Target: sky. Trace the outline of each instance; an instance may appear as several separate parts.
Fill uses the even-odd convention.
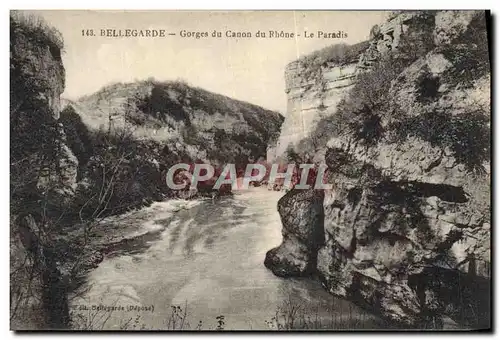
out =
[[[387,13],[379,11],[255,11],[251,12],[167,11],[74,11],[53,10],[49,11],[34,11],[62,33],[65,43],[63,61],[66,71],[66,87],[62,98],[73,99],[95,92],[105,85],[117,82],[129,82],[153,77],[157,80],[185,80],[189,85],[196,86],[284,113],[286,108],[284,72],[286,64],[301,56],[335,43],[353,44],[368,39],[371,26],[382,23]],[[127,37],[117,38],[100,36],[101,29],[163,29],[177,35],[162,37]],[[266,32],[273,30],[299,33],[300,37],[288,39],[255,38],[255,34],[258,30]],[[223,38],[181,38],[180,30],[206,32],[210,35],[215,30],[222,32]],[[330,32],[344,31],[348,38],[304,38],[304,30],[317,35],[317,31]],[[228,38],[223,36],[227,30],[252,32],[253,38]],[[82,30],[94,29],[95,37],[83,36]]]

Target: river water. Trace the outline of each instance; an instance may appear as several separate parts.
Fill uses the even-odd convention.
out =
[[[297,312],[296,317],[308,315],[317,325],[344,318],[359,318],[363,313],[349,302],[334,297],[326,292],[317,281],[305,278],[287,279],[276,277],[263,264],[266,252],[281,243],[281,225],[276,203],[283,193],[260,188],[252,188],[230,197],[191,203],[191,208],[172,213],[172,202],[155,203],[154,214],[141,221],[139,229],[157,230],[156,236],[146,240],[140,247],[121,247],[108,254],[98,268],[89,273],[85,293],[75,300],[73,310],[86,328],[101,329],[195,329],[201,320],[201,329],[213,329],[218,325],[216,316],[224,315],[224,329],[264,330],[276,328],[278,323],[272,319],[276,312],[288,305],[288,310],[294,306],[305,313]],[[95,309],[99,305],[125,309],[108,312]],[[153,310],[128,310],[128,306],[143,306]],[[182,310],[173,312],[172,306],[180,306]],[[126,218],[119,223],[127,224]],[[362,328],[370,326],[361,323]],[[183,316],[187,306],[187,316]],[[182,317],[174,317],[175,312]]]

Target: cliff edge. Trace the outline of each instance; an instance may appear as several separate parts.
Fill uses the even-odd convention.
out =
[[[281,246],[268,252],[265,263],[275,274],[283,276],[316,274],[330,293],[347,298],[403,327],[442,328],[445,319],[450,319],[460,328],[488,328],[490,324],[490,115],[490,71],[485,12],[475,11],[396,12],[385,24],[373,28],[368,48],[361,54],[347,86],[337,98],[327,98],[337,92],[326,89],[317,91],[317,97],[325,96],[325,102],[337,103],[297,145],[302,145],[301,153],[316,153],[317,161],[328,165],[328,177],[334,188],[324,192],[321,208],[317,206],[317,193],[306,202],[295,203],[293,190],[284,196],[278,209],[282,217],[284,241]],[[309,85],[299,82],[292,93],[308,93]],[[323,235],[312,245],[300,235]],[[329,82],[323,69],[320,74],[321,81]],[[393,26],[398,23],[392,34],[384,27]]]

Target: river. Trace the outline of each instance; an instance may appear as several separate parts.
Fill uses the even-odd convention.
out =
[[[89,273],[85,286],[86,290],[80,297],[74,299],[73,311],[85,328],[100,329],[196,329],[215,329],[218,324],[217,316],[224,315],[224,330],[259,330],[276,329],[284,319],[273,320],[277,310],[296,309],[297,313],[288,317],[307,317],[311,323],[324,325],[347,318],[364,319],[357,326],[366,328],[365,314],[351,303],[328,294],[317,281],[308,278],[286,279],[274,276],[263,264],[266,252],[281,243],[281,222],[276,207],[282,192],[269,191],[265,188],[252,188],[233,196],[191,203],[189,208],[172,213],[172,202],[154,203],[154,214],[141,221],[139,228],[160,231],[139,246],[123,246],[109,253],[98,268]],[[113,311],[96,310],[98,305],[115,307]],[[143,306],[150,310],[127,310],[129,306]],[[180,306],[181,310],[175,309],[171,306]],[[126,218],[119,223],[127,224]]]

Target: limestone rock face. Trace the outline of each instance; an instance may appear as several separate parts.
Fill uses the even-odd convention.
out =
[[[300,59],[287,65],[285,71],[285,91],[288,96],[287,108],[285,118],[276,148],[267,159],[282,158],[289,145],[294,146],[313,131],[318,121],[325,116],[335,114],[337,104],[339,104],[355,83],[357,74],[367,71],[382,56],[390,51],[397,50],[400,43],[401,35],[408,31],[411,24],[419,16],[418,12],[404,12],[394,17],[381,25],[376,27],[370,41],[347,47],[346,57],[340,61],[334,58],[329,58],[327,54],[334,54],[328,50],[320,51],[319,55]]]
[[[352,84],[355,76],[357,59],[345,65],[328,64],[320,67],[313,75],[304,75],[309,71],[302,62],[298,61],[290,63],[286,68],[285,72],[286,86],[286,92],[288,96],[287,109],[285,118],[275,152],[275,157],[281,157],[289,145],[293,145],[310,134],[319,119],[329,111],[334,110],[336,105],[340,102],[346,92]]]
[[[76,186],[76,176],[78,163],[76,158],[66,144],[64,130],[58,122],[60,115],[61,107],[60,96],[64,90],[65,82],[65,72],[61,57],[61,53],[63,46],[62,36],[54,29],[49,27],[37,18],[26,16],[12,12],[11,17],[10,64],[11,77],[10,81],[11,101],[11,131],[13,143],[11,157],[16,165],[23,161],[22,167],[29,167],[31,172],[40,174],[37,186],[43,190],[50,188],[65,196],[72,193]]]
[[[350,133],[341,133],[329,139],[319,160],[329,166],[328,178],[333,188],[324,192],[322,200],[322,222],[315,220],[293,222],[298,217],[307,218],[313,202],[297,204],[288,193],[280,203],[279,211],[282,215],[284,240],[281,246],[269,252],[266,261],[277,275],[303,275],[312,258],[316,263],[316,272],[326,289],[332,293],[352,300],[387,319],[408,326],[440,328],[447,317],[464,327],[489,327],[489,311],[491,266],[490,249],[490,160],[487,155],[490,97],[490,80],[483,15],[479,12],[461,11],[440,11],[432,14],[398,12],[385,23],[371,30],[371,40],[350,73],[349,82],[341,96],[348,96],[361,73],[367,71],[387,53],[400,56],[412,52],[403,49],[402,38],[411,34],[411,39],[420,40],[433,39],[433,46],[401,68],[391,82],[387,97],[388,109],[380,115],[381,138],[370,144]],[[293,108],[286,117],[280,141],[293,141],[290,125],[297,126],[297,108],[316,107],[307,112],[312,116],[317,112],[318,103],[304,100],[311,91],[315,91],[314,98],[325,98],[324,102],[335,103],[337,94],[308,85],[304,71],[309,69],[307,65],[289,66],[288,72],[292,72],[287,88]],[[324,237],[320,242],[308,247],[303,227],[314,226],[310,233],[322,228]],[[327,112],[335,117],[334,108]],[[320,73],[325,78],[326,66]],[[342,78],[337,74],[334,82]]]
[[[441,11],[436,14],[435,26],[434,33],[434,42],[438,45],[444,45],[452,43],[455,38],[456,38],[465,32],[470,22],[476,13],[475,11],[454,11],[451,10],[447,11]]]
[[[11,84],[11,105],[19,110],[23,107],[35,104],[48,107],[54,119],[58,119],[61,108],[60,101],[60,96],[65,86],[65,71],[61,57],[61,53],[63,46],[63,41],[60,33],[42,23],[36,23],[41,19],[27,17],[21,14],[11,13],[11,19],[10,68],[12,73]],[[32,81],[24,81],[30,79]]]
[[[65,202],[69,202],[74,194],[77,187],[78,160],[66,143],[66,138],[64,130],[61,124],[58,123],[53,146],[53,152],[55,157],[55,161],[53,161],[42,163],[41,170],[41,175],[36,186],[41,190],[45,190],[50,189],[57,197]]]
[[[447,312],[456,318],[463,302],[456,297],[458,276],[463,274],[462,282],[465,293],[461,297],[482,305],[487,304],[488,294],[476,296],[472,293],[479,286],[487,290],[490,272],[489,243],[489,217],[477,211],[478,206],[472,205],[464,188],[470,188],[426,182],[423,176],[420,181],[398,179],[394,181],[389,180],[376,169],[364,162],[349,157],[348,162],[340,167],[335,176],[335,188],[324,196],[324,213],[325,245],[318,251],[317,266],[328,289],[335,294],[358,300],[389,318],[407,324],[417,324],[428,316]],[[330,149],[326,159],[331,167],[343,151],[339,149]]]
[[[76,177],[78,161],[66,143],[66,137],[62,126],[59,122],[61,106],[60,95],[64,91],[65,73],[61,57],[63,43],[61,35],[38,18],[29,16],[12,11],[10,15],[10,123],[11,217],[11,329],[23,329],[66,328],[69,322],[69,314],[67,296],[67,284],[60,268],[61,257],[54,250],[54,243],[47,230],[54,226],[41,219],[36,220],[42,210],[46,217],[51,215],[52,207],[65,205],[72,199],[76,185]]]
[[[372,148],[367,148],[358,144],[348,143],[353,141],[336,138],[332,138],[328,143],[328,147],[332,149],[338,149],[347,151],[357,160],[363,162],[369,162],[381,170],[383,175],[387,176],[397,181],[419,181],[427,183],[441,184],[445,184],[457,186],[463,185],[469,178],[464,165],[458,164],[453,156],[438,148],[415,138],[410,138],[404,143],[381,143]],[[397,163],[397,167],[392,166]],[[418,158],[418,162],[414,161]]]
[[[322,191],[315,191],[311,189],[306,191],[300,190],[289,192],[278,201],[278,209],[283,225],[282,233],[283,235],[283,241],[280,246],[271,250],[266,254],[265,265],[273,271],[277,276],[307,275],[314,271],[316,264],[316,251],[323,242],[323,207],[322,203],[323,195]]]

